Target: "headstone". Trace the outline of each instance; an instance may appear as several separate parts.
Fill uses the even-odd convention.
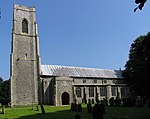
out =
[[[143,107],[143,103],[141,99],[140,99],[138,100],[137,101],[137,106],[139,107]]]
[[[76,103],[72,102],[71,105],[71,109],[69,110],[73,111],[77,111],[78,109],[78,105]]]
[[[92,115],[92,119],[97,119],[97,115],[96,117],[97,113],[97,104],[95,104],[93,108]]]
[[[42,104],[40,105],[41,107],[42,114],[45,114],[45,110],[43,105]]]
[[[77,112],[78,110],[78,112],[82,112],[82,108],[81,104],[78,104]]]
[[[94,99],[92,99],[92,104],[94,104]]]
[[[87,104],[87,99],[84,100],[85,104]]]
[[[103,115],[105,110],[104,109],[104,105],[102,104],[95,104],[93,108],[93,112],[92,115],[93,119],[103,119]]]
[[[5,107],[6,106],[2,105],[2,114],[5,114]]]
[[[114,106],[114,98],[112,96],[109,100],[109,102],[110,106]]]
[[[70,110],[73,111],[74,111],[74,103],[72,101]]]
[[[75,119],[81,119],[81,116],[77,114],[75,115]]]
[[[11,102],[9,102],[8,105],[9,108],[11,108]]]
[[[106,114],[105,108],[105,104],[103,100],[101,100],[101,104],[100,105],[102,109],[103,114]]]
[[[91,99],[88,99],[88,103],[91,103]]]
[[[91,113],[92,112],[92,108],[91,103],[88,103],[87,106],[88,113]]]
[[[105,98],[103,98],[104,104],[106,106],[108,106],[108,100]]]
[[[32,102],[32,111],[34,108],[34,106]]]
[[[116,97],[115,102],[115,106],[120,106],[121,102],[121,99],[118,97]]]
[[[75,103],[72,102],[71,105],[71,109],[69,110],[74,111],[75,111]]]
[[[150,98],[148,98],[148,106],[150,109]]]
[[[36,107],[37,111],[39,111],[38,104]]]

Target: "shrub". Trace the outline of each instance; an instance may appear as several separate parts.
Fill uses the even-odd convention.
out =
[[[137,101],[133,98],[123,98],[122,101],[123,101],[123,105],[126,106],[135,106],[136,102]]]
[[[118,97],[116,97],[115,102],[115,106],[120,106],[121,102],[121,99]]]
[[[109,100],[109,102],[110,106],[114,106],[115,102],[114,103],[114,98],[112,96]]]
[[[108,100],[105,98],[103,98],[104,104],[106,106],[108,106]]]
[[[137,99],[137,106],[139,107],[143,107],[143,101],[139,99],[138,101]]]
[[[75,103],[71,103],[71,109],[69,110],[73,111],[77,111],[77,104]]]

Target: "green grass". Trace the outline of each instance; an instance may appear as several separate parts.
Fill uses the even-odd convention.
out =
[[[92,119],[92,114],[88,113],[87,112],[86,105],[83,105],[83,112],[74,112],[70,111],[70,106],[46,106],[48,105],[44,106],[46,111],[46,114],[41,114],[41,109],[40,111],[36,111],[36,107],[33,111],[30,106],[26,107],[20,107],[10,108],[6,108],[5,113],[6,114],[0,114],[0,119],[74,119],[75,114],[77,114],[81,115],[82,118],[80,119]],[[106,114],[104,115],[104,119],[150,119],[150,108],[144,107],[145,108],[127,107],[106,107]],[[1,112],[1,107],[0,110]]]

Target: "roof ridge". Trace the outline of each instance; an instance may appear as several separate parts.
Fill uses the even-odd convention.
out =
[[[120,70],[107,69],[98,68],[94,68],[82,67],[75,66],[71,66],[57,65],[43,65],[42,63],[41,67],[42,65],[45,66],[50,66],[57,67],[61,67],[65,68],[63,67],[70,68],[75,68],[82,69],[86,69],[99,70],[112,71],[118,71]]]

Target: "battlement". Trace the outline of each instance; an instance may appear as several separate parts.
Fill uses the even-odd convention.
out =
[[[16,4],[14,4],[14,9],[19,10],[21,10],[29,12],[35,12],[35,7],[33,6],[29,7],[23,6]]]

